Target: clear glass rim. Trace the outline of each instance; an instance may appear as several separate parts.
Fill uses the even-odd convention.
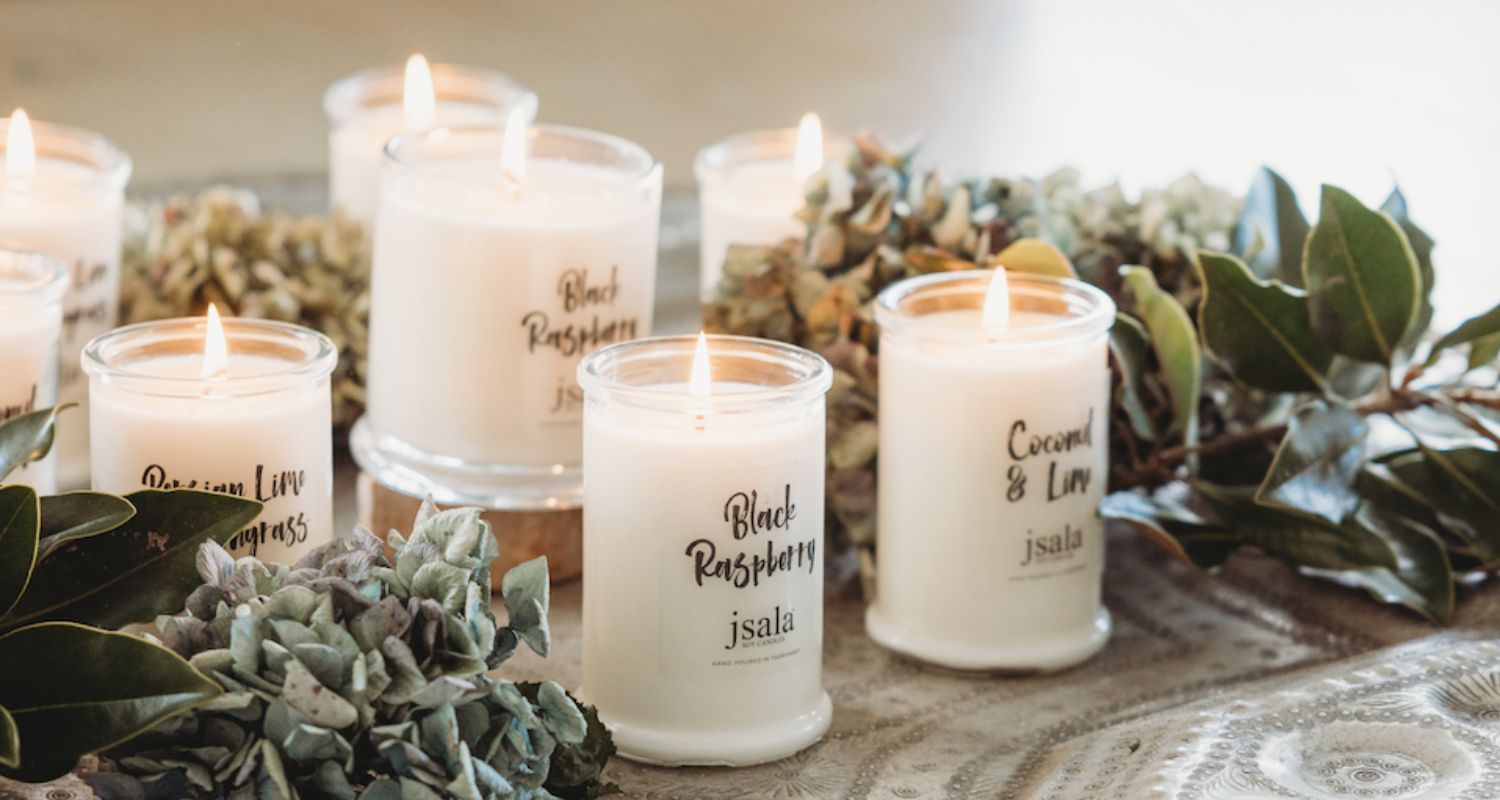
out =
[[[92,173],[88,179],[64,184],[55,183],[27,189],[26,194],[33,196],[63,196],[101,191],[123,191],[129,180],[133,167],[131,159],[126,152],[113,142],[100,134],[83,128],[43,121],[30,120],[38,160],[49,159],[69,162],[89,169]],[[0,160],[6,152],[10,120],[6,118],[0,118]],[[4,182],[0,182],[0,196],[11,193]]]
[[[745,164],[774,160],[787,160],[795,157],[798,129],[793,127],[746,132],[733,135],[702,148],[696,155],[694,161],[695,180],[701,185],[715,185],[726,180],[730,171]],[[845,158],[852,149],[851,137],[840,132],[825,130],[823,136],[825,163]]]
[[[536,118],[539,102],[537,94],[517,81],[507,73],[494,69],[440,62],[429,63],[437,99],[465,101],[492,105],[503,110],[520,105],[525,108],[528,121]],[[404,63],[370,68],[356,72],[334,82],[323,93],[323,106],[326,117],[335,125],[350,121],[363,110],[401,103],[404,84]]]
[[[832,368],[821,355],[796,345],[753,337],[713,334],[707,336],[711,361],[741,359],[784,370],[790,379],[784,384],[768,384],[702,399],[691,397],[679,388],[687,383],[698,339],[697,334],[650,337],[613,344],[590,353],[580,362],[576,376],[586,396],[596,395],[637,408],[675,412],[689,411],[698,403],[720,414],[799,405],[806,402],[820,400],[832,385]],[[681,372],[681,380],[635,385],[620,377],[622,369],[632,366],[670,366]]]
[[[193,376],[165,376],[137,369],[121,361],[153,355],[145,351],[150,347],[171,348],[155,355],[179,355],[201,351],[207,324],[206,317],[186,317],[137,323],[112,330],[90,340],[80,356],[85,374],[139,394],[174,397],[201,395],[204,388],[212,387],[215,397],[233,397],[269,394],[330,377],[338,361],[338,351],[326,335],[308,328],[286,322],[232,317],[221,320],[233,354],[236,342],[250,342],[278,347],[285,352],[300,354],[300,358],[287,358],[285,367],[255,374],[209,379]],[[181,345],[197,345],[189,350]]]
[[[5,242],[0,242],[0,277],[13,277],[17,280],[0,280],[0,304],[24,303],[28,304],[45,305],[61,302],[68,288],[71,274],[68,265],[61,259],[53,255]]]
[[[601,187],[636,186],[660,174],[662,166],[645,147],[619,136],[577,127],[551,124],[529,125],[529,148],[534,158],[547,156],[537,154],[537,150],[545,150],[542,140],[598,146],[614,153],[631,165],[629,169],[614,169],[606,179],[587,185],[562,187],[548,186],[544,190],[549,193],[596,193]],[[493,139],[495,157],[498,161],[505,130],[505,125],[468,125],[436,128],[402,134],[392,138],[384,147],[383,159],[387,168],[415,174],[433,164],[443,163],[444,159],[416,159],[402,153],[419,145],[439,146],[444,142],[460,137],[481,137]],[[464,177],[444,175],[442,180],[461,185],[494,187],[499,182],[489,177]]]
[[[1001,333],[922,320],[926,313],[943,310],[981,309],[993,275],[992,269],[935,273],[906,279],[884,289],[876,298],[875,317],[883,332],[906,334],[928,341],[1003,347],[1047,346],[1067,341],[1089,339],[1105,334],[1115,321],[1116,307],[1109,295],[1097,287],[1077,279],[1014,273],[1007,274],[1012,306],[1045,305],[1045,310],[1058,316],[1057,322],[1011,329]]]

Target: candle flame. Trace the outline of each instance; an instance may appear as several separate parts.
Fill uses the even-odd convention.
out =
[[[1010,302],[1006,269],[1002,266],[997,266],[993,271],[993,277],[990,282],[983,305],[981,324],[985,331],[992,334],[1002,334],[1009,328]]]
[[[201,370],[201,377],[208,379],[222,378],[227,374],[228,365],[227,343],[219,313],[215,305],[211,303],[208,308],[204,355]]]
[[[23,189],[28,186],[35,172],[36,166],[36,151],[33,133],[29,118],[24,110],[17,108],[10,117],[7,135],[5,164],[8,178],[12,188]]]
[[[689,395],[695,398],[706,398],[710,397],[711,379],[711,372],[706,335],[701,331],[696,344],[689,380]]]
[[[509,178],[518,183],[524,182],[527,163],[528,126],[523,109],[518,106],[511,109],[507,117],[501,151],[501,167]]]
[[[407,130],[422,130],[432,127],[434,121],[436,100],[434,83],[428,62],[422,54],[416,52],[406,61],[403,86],[403,108]]]
[[[794,166],[796,176],[799,182],[805,182],[824,167],[824,148],[822,127],[820,119],[816,113],[808,112],[802,116],[798,129]]]

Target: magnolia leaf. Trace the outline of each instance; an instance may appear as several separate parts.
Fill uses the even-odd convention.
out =
[[[1341,522],[1359,506],[1360,497],[1355,488],[1355,482],[1365,462],[1365,444],[1368,427],[1363,419],[1344,404],[1315,402],[1297,410],[1290,420],[1287,434],[1283,438],[1271,467],[1256,493],[1256,501],[1314,514],[1336,524]]]
[[[1405,197],[1399,187],[1395,187],[1382,205],[1381,210],[1395,220],[1402,230],[1411,246],[1418,263],[1421,280],[1420,304],[1416,319],[1400,344],[1407,353],[1421,340],[1431,323],[1434,312],[1431,298],[1435,284],[1435,272],[1431,257],[1435,242],[1428,234],[1410,220]]]
[[[1445,350],[1466,344],[1471,346],[1470,369],[1480,366],[1491,359],[1482,354],[1492,345],[1486,341],[1493,338],[1500,339],[1500,303],[1492,309],[1470,318],[1434,342],[1425,363],[1430,366],[1438,361]],[[1474,354],[1476,349],[1482,352],[1477,364]]]
[[[1197,411],[1201,388],[1202,363],[1197,334],[1190,317],[1177,299],[1159,287],[1150,269],[1139,266],[1122,266],[1120,272],[1135,298],[1137,310],[1149,333],[1172,402],[1173,420],[1167,433],[1181,433],[1189,445],[1197,442]]]
[[[261,503],[226,495],[190,490],[145,490],[125,497],[137,511],[135,516],[107,534],[65,542],[36,566],[31,588],[1,624],[7,628],[43,620],[70,620],[111,628],[181,610],[185,597],[200,585],[194,568],[199,544],[210,539],[222,544],[259,515]]]
[[[1121,374],[1121,381],[1118,402],[1125,412],[1136,435],[1148,441],[1156,438],[1155,423],[1145,405],[1146,388],[1144,381],[1150,347],[1149,336],[1141,323],[1129,315],[1118,313],[1110,332],[1109,347]]]
[[[103,493],[80,491],[44,497],[40,500],[41,526],[38,560],[44,558],[58,547],[68,541],[98,535],[117,528],[135,515],[135,508],[122,497]]]
[[[73,404],[65,404],[53,408],[34,411],[14,417],[0,423],[0,483],[19,466],[44,458],[51,449],[54,437],[56,417],[64,410],[71,408]]]
[[[19,736],[14,719],[6,708],[0,705],[0,768],[14,768],[19,767],[21,754]]]
[[[1359,360],[1390,365],[1398,345],[1417,317],[1422,286],[1418,263],[1406,236],[1388,215],[1368,209],[1346,191],[1324,185],[1320,218],[1307,240],[1304,261],[1305,280],[1310,306],[1312,327],[1331,349]]]
[[[1227,521],[1246,543],[1255,545],[1271,555],[1299,567],[1338,571],[1367,569],[1375,567],[1396,568],[1397,558],[1391,546],[1381,535],[1352,520],[1339,524],[1295,509],[1261,504],[1255,498],[1257,487],[1223,487],[1199,482],[1193,488],[1210,506],[1217,518]]]
[[[0,617],[4,616],[22,597],[30,581],[38,549],[39,513],[36,493],[31,487],[22,485],[0,486]]]
[[[1468,369],[1473,369],[1492,364],[1500,357],[1500,332],[1474,340],[1470,347]]]
[[[1077,273],[1073,265],[1066,255],[1054,245],[1043,240],[1031,238],[1023,238],[1012,243],[991,259],[991,265],[1004,267],[1008,272],[1031,274],[1063,278],[1078,278]]]
[[[48,622],[17,629],[0,636],[0,705],[7,709],[20,736],[20,764],[53,767],[60,775],[83,755],[121,743],[174,714],[220,694],[219,688],[173,652],[134,635],[108,632],[66,622]]]
[[[1452,566],[1442,541],[1435,531],[1440,525],[1422,498],[1413,496],[1408,488],[1397,482],[1381,464],[1371,464],[1360,476],[1358,487],[1364,502],[1357,514],[1364,523],[1384,535],[1396,554],[1398,565],[1395,570],[1377,569],[1346,574],[1348,581],[1357,584],[1383,601],[1407,606],[1438,624],[1451,623],[1455,603]]]
[[[1500,496],[1493,487],[1500,486],[1500,453],[1475,447],[1463,447],[1443,450],[1423,445],[1419,449],[1391,455],[1383,462],[1395,479],[1409,488],[1414,496],[1424,498],[1444,527],[1462,541],[1486,567],[1500,564],[1500,529],[1495,525],[1500,516]]]
[[[1246,265],[1231,255],[1201,251],[1197,260],[1204,293],[1199,312],[1204,349],[1242,382],[1267,391],[1288,392],[1310,391],[1327,392],[1326,376],[1334,356],[1313,331],[1309,320],[1307,295],[1278,281],[1268,282],[1257,279]]]
[[[1183,560],[1205,569],[1219,568],[1242,542],[1241,537],[1223,525],[1211,522],[1179,504],[1129,491],[1119,491],[1106,496],[1099,506],[1100,515],[1129,525]]]
[[[1300,287],[1303,282],[1302,257],[1304,244],[1310,227],[1297,202],[1294,190],[1280,175],[1268,167],[1263,167],[1258,171],[1245,200],[1234,233],[1235,249],[1246,259],[1253,274],[1263,279],[1277,278],[1289,286]]]

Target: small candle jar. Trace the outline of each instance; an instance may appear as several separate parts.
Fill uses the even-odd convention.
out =
[[[122,495],[142,489],[194,488],[230,494],[264,502],[263,514],[228,543],[232,553],[287,565],[333,538],[330,375],[338,355],[330,339],[310,329],[284,323],[236,318],[222,321],[222,332],[215,332],[212,317],[175,319],[125,326],[93,340],[83,352],[83,368],[90,375],[93,489]],[[206,368],[216,351],[222,355],[218,368]]]
[[[787,757],[820,740],[831,721],[831,703],[821,683],[825,423],[824,396],[831,384],[831,369],[820,356],[792,345],[738,337],[707,337],[707,358],[695,357],[694,337],[666,337],[611,346],[586,358],[578,372],[586,397],[585,438],[583,694],[596,705],[622,755],[639,761],[671,765],[747,765]]]
[[[701,295],[706,299],[713,297],[723,271],[723,265],[730,245],[773,245],[787,238],[802,239],[807,225],[795,215],[805,204],[805,192],[810,177],[822,168],[825,162],[839,164],[849,155],[848,139],[834,134],[813,136],[810,141],[821,143],[822,152],[815,157],[799,159],[805,165],[798,171],[799,128],[744,133],[724,140],[699,151],[694,166],[699,193],[700,225],[700,267]]]
[[[395,135],[440,126],[503,124],[512,108],[521,107],[528,123],[535,118],[538,106],[537,96],[500,71],[437,62],[430,65],[430,85],[404,87],[404,69],[398,65],[361,71],[332,84],[324,94],[323,106],[329,123],[330,207],[339,208],[368,229],[374,219],[383,148]],[[427,91],[433,95],[422,102],[423,112],[408,114],[404,100],[406,92]]]
[[[1062,668],[1087,659],[1107,642],[1112,622],[1101,600],[1105,529],[1096,511],[1108,478],[1109,373],[1106,336],[1115,316],[1114,304],[1101,290],[1078,281],[1016,275],[1009,279],[1009,326],[998,333],[981,326],[981,309],[993,272],[973,271],[921,276],[891,286],[877,297],[876,318],[881,327],[876,600],[867,611],[867,631],[879,644],[919,659],[957,669],[1038,670]]]
[[[131,161],[123,151],[95,133],[67,126],[26,121],[20,113],[0,125],[0,241],[59,257],[70,269],[70,287],[63,300],[64,319],[58,376],[59,401],[87,407],[87,388],[79,364],[79,353],[91,338],[116,326],[123,229],[124,190],[131,172]],[[88,484],[89,464],[88,414],[83,410],[69,413],[66,423],[58,425],[54,451],[58,456],[58,480],[63,488],[83,488]]]
[[[0,248],[0,422],[29,412],[54,406],[57,402],[58,357],[63,319],[62,301],[69,284],[69,272],[66,264],[56,258],[39,253]],[[56,454],[50,453],[45,459],[21,467],[3,480],[31,485],[41,495],[56,493]],[[64,425],[71,424],[78,415],[70,413]]]
[[[374,244],[367,411],[351,433],[351,448],[360,467],[386,487],[416,497],[430,495],[439,503],[511,510],[550,510],[576,507],[581,497],[581,396],[575,376],[579,360],[599,346],[648,335],[652,325],[662,170],[645,149],[617,137],[571,128],[543,126],[512,136],[512,147],[530,147],[505,155],[505,128],[454,128],[400,137],[391,143]]]

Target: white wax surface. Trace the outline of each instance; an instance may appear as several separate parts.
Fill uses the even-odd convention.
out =
[[[123,190],[87,188],[96,173],[81,164],[41,157],[29,191],[13,190],[5,173],[0,169],[0,242],[53,255],[68,263],[72,273],[70,289],[64,300],[64,318],[58,375],[59,393],[55,401],[76,403],[85,408],[68,413],[58,427],[54,451],[59,456],[59,478],[63,488],[80,488],[87,485],[89,446],[86,382],[79,367],[79,354],[90,339],[115,327],[117,319],[119,268],[123,233]]]
[[[351,218],[362,223],[368,231],[375,218],[379,181],[384,147],[391,138],[410,131],[402,105],[398,102],[362,109],[351,118],[331,128],[329,137],[330,207],[343,209]],[[441,99],[436,104],[432,127],[496,125],[505,123],[506,110],[492,105]]]
[[[704,297],[712,296],[722,273],[723,262],[730,245],[771,245],[788,238],[802,238],[806,227],[794,216],[804,203],[804,184],[796,178],[793,159],[769,159],[750,162],[729,168],[727,179],[722,184],[700,185],[700,269],[701,289]]]
[[[1050,657],[1087,648],[1100,610],[1104,539],[1096,509],[1107,483],[1109,375],[1105,339],[1037,346],[938,345],[889,332],[881,340],[877,600],[873,614],[907,650],[953,667],[1026,667],[1062,666]],[[981,315],[975,310],[925,315],[923,321],[978,329]],[[1072,447],[1061,452],[1029,452],[1034,436],[1060,435],[1064,442],[1073,431]],[[1058,319],[1038,312],[1012,312],[1013,327],[1037,327]]]
[[[732,431],[717,427],[710,412],[697,430],[691,414],[685,413],[683,428],[665,429],[643,424],[647,416],[616,405],[590,402],[585,421],[583,692],[615,730],[622,752],[659,761],[702,760],[706,750],[734,763],[731,754],[762,747],[786,755],[809,742],[805,722],[823,699],[821,675],[824,491],[824,415],[821,401],[796,418],[756,422],[753,414]],[[698,582],[698,556],[708,565],[723,559],[765,557],[791,552],[787,566],[741,588],[709,573]],[[794,507],[794,516],[784,526],[737,533],[732,521],[753,492],[758,513]],[[757,635],[746,637],[741,627],[748,621]]]
[[[526,187],[518,195],[491,189],[463,195],[443,190],[453,182],[428,183],[421,174],[394,180],[384,190],[374,249],[367,414],[372,427],[428,452],[476,463],[542,467],[578,463],[581,450],[581,396],[574,377],[579,360],[597,346],[648,335],[652,326],[660,188],[621,187],[614,175],[596,167],[535,159],[528,167]],[[538,190],[548,185],[591,183],[599,189],[557,197]],[[498,164],[446,164],[440,174],[484,174]]]
[[[206,379],[193,397],[165,397],[138,393],[94,379],[91,386],[92,408],[93,485],[96,490],[124,494],[144,488],[194,488],[225,492],[266,502],[263,514],[234,540],[231,550],[237,555],[256,555],[267,562],[290,563],[333,538],[331,411],[330,386],[327,378],[272,392],[230,397],[226,386]],[[201,374],[201,357],[163,357],[133,365],[133,370],[165,379],[195,377]],[[230,353],[229,376],[253,376],[284,369],[287,363],[276,358]],[[261,389],[269,388],[273,379],[267,377]]]
[[[61,303],[42,304],[37,302],[7,299],[4,293],[6,279],[0,275],[0,422],[31,411],[56,405],[58,357],[62,325]],[[6,482],[32,485],[41,495],[56,493],[56,454],[52,453],[42,460],[22,467],[7,478]],[[79,422],[82,415],[74,411],[65,413],[63,426]]]

